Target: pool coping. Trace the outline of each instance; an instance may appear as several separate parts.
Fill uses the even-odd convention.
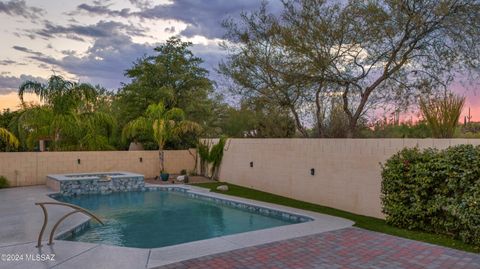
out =
[[[10,220],[21,220],[35,225],[25,226],[21,224],[16,226],[12,231],[11,226],[1,226],[0,231],[12,233],[8,241],[0,242],[0,253],[46,254],[55,254],[55,261],[23,261],[15,263],[0,262],[0,268],[53,268],[57,269],[68,268],[110,268],[119,269],[123,268],[134,269],[155,268],[174,263],[243,248],[346,228],[352,226],[353,222],[345,219],[269,203],[231,196],[219,193],[214,193],[207,189],[189,185],[177,184],[159,186],[188,189],[190,192],[245,204],[252,204],[256,206],[311,217],[312,221],[229,235],[158,248],[134,248],[115,246],[103,244],[60,240],[54,240],[54,245],[47,245],[44,235],[43,248],[36,248],[37,226],[42,217],[38,207],[33,203],[43,201],[57,201],[48,196],[57,193],[44,186],[22,187],[18,191],[14,189],[3,191],[5,198],[16,197],[12,204],[7,203],[2,205],[4,209],[9,209],[7,217],[3,224],[8,224]],[[76,214],[67,219],[59,228],[56,236],[76,228],[91,220],[86,215]],[[69,212],[68,208],[53,206],[49,210],[49,215],[58,218]],[[158,185],[146,184],[151,187],[159,187]],[[26,227],[30,227],[30,230],[21,230]],[[48,227],[46,233],[51,232]]]
[[[146,263],[146,268],[155,268],[169,264],[200,257],[273,242],[309,235],[350,227],[355,223],[352,221],[332,216],[270,203],[269,203],[212,192],[208,189],[189,185],[169,184],[159,186],[147,183],[144,187],[157,189],[162,188],[178,188],[183,189],[188,193],[200,195],[263,208],[274,211],[279,211],[294,215],[305,217],[311,219],[309,221],[253,231],[228,235],[163,247],[157,248],[133,248],[100,244],[111,249],[117,249],[124,252],[130,249],[135,250],[148,250],[148,257]],[[89,219],[70,229],[67,229],[56,235],[55,238],[66,238],[73,230],[78,233],[79,229],[88,227]],[[84,244],[84,242],[74,242],[57,239],[57,241]],[[48,193],[51,195],[56,193]]]

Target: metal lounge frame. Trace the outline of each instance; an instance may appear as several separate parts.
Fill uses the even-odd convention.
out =
[[[41,241],[42,241],[43,234],[45,230],[48,223],[48,213],[47,209],[44,205],[57,205],[69,207],[75,209],[75,210],[68,213],[59,219],[53,227],[50,234],[49,239],[48,245],[53,245],[53,237],[56,230],[62,221],[63,221],[68,217],[76,213],[82,213],[89,216],[94,219],[101,224],[104,225],[104,223],[96,216],[92,213],[83,208],[72,204],[59,202],[38,202],[34,204],[41,207],[43,212],[44,218],[43,225],[38,238],[37,245],[37,249],[42,247]]]

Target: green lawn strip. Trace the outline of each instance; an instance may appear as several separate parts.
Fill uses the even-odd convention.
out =
[[[367,216],[359,215],[336,209],[319,205],[288,198],[273,194],[222,182],[217,182],[213,183],[204,183],[194,184],[197,186],[207,188],[214,192],[216,192],[265,202],[287,206],[339,217],[345,218],[355,222],[354,226],[365,229],[401,237],[425,242],[470,252],[480,253],[480,247],[467,244],[444,235],[434,234],[425,232],[408,230],[395,227],[388,225],[384,220]],[[225,192],[217,191],[216,187],[220,185],[229,185],[229,190]]]

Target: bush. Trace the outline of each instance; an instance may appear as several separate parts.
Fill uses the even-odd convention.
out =
[[[187,170],[186,169],[182,169],[180,172],[181,175],[187,175]]]
[[[471,145],[461,145],[442,150],[427,149],[422,151],[416,148],[403,150],[391,157],[382,167],[382,197],[383,211],[386,215],[386,220],[389,224],[403,228],[421,230],[449,235],[471,244],[480,245],[480,146],[475,147]]]
[[[9,183],[7,179],[3,176],[0,176],[0,190],[1,188],[5,188],[9,187]]]

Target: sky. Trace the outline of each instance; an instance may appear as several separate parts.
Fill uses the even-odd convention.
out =
[[[185,41],[190,41],[195,45],[191,48],[195,54],[205,60],[204,66],[215,76],[215,68],[224,55],[219,45],[225,32],[220,23],[226,18],[237,17],[243,11],[252,11],[260,6],[261,0],[100,0],[84,1],[70,0],[66,1],[40,0],[0,0],[0,110],[7,108],[15,109],[19,103],[17,95],[18,86],[25,80],[44,80],[53,74],[61,75],[71,80],[101,85],[112,90],[118,89],[122,82],[129,82],[123,75],[135,60],[147,54],[153,54],[153,48],[164,42],[171,36],[179,36]],[[471,106],[473,120],[480,121],[480,98],[475,88],[468,86],[460,80],[455,82],[453,86],[455,91],[467,97],[466,109]],[[281,7],[280,0],[272,0],[269,4],[274,11]],[[26,100],[34,100],[33,96]]]
[[[215,76],[215,69],[224,53],[219,46],[225,31],[220,24],[224,19],[237,16],[242,12],[257,9],[261,2],[257,0],[176,0],[171,1],[159,0],[102,0],[84,1],[6,0],[0,0],[0,110],[4,108],[13,108],[19,104],[16,93],[21,82],[28,80],[44,80],[53,74],[62,75],[68,79],[102,85],[108,89],[117,90],[123,82],[129,81],[124,77],[124,71],[130,67],[135,60],[147,54],[153,54],[153,48],[164,42],[171,36],[179,36],[185,41],[193,42],[192,52],[205,60],[204,66]]]

